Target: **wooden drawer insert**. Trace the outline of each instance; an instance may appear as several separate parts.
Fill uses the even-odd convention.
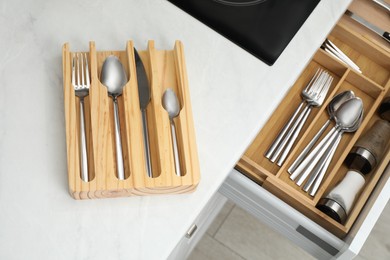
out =
[[[385,96],[390,95],[390,45],[353,21],[349,17],[343,16],[328,37],[362,69],[362,74],[356,72],[337,60],[321,49],[318,50],[303,72],[291,88],[268,121],[235,167],[241,172],[331,232],[341,238],[345,237],[354,223],[390,160],[390,150],[388,149],[384,157],[375,170],[366,176],[366,184],[358,196],[346,222],[341,224],[332,219],[315,207],[321,197],[325,195],[345,176],[347,169],[343,162],[350,150],[361,135],[378,119],[377,109]],[[290,175],[287,170],[318,130],[329,117],[326,108],[332,97],[345,90],[353,90],[355,94],[363,100],[364,106],[364,120],[356,133],[345,133],[325,177],[316,195],[312,197],[289,179]],[[271,163],[264,155],[280,130],[302,100],[300,94],[303,89],[319,67],[326,69],[335,77],[324,104],[319,108],[313,110],[298,139],[298,140],[283,166],[279,168],[275,163]],[[360,15],[356,10],[368,10],[381,11],[367,1],[355,1],[349,8]],[[381,27],[389,30],[389,23]],[[328,127],[327,132],[333,127],[333,123]]]
[[[147,108],[147,115],[151,155],[153,178],[148,177],[145,165],[144,146],[142,134],[142,125],[133,48],[133,43],[129,40],[124,51],[96,51],[95,43],[91,42],[87,53],[90,66],[91,84],[89,94],[85,99],[89,173],[91,181],[85,183],[80,177],[80,170],[79,141],[80,137],[79,118],[79,102],[71,82],[71,54],[68,43],[63,46],[64,99],[66,126],[69,189],[72,196],[76,199],[83,199],[169,193],[182,193],[194,190],[198,183],[200,176],[198,159],[186,71],[183,46],[181,42],[177,41],[173,50],[155,50],[153,41],[149,41],[148,50],[138,52],[145,67],[151,92],[151,100]],[[123,89],[123,93],[118,99],[125,173],[125,180],[119,180],[116,176],[115,141],[114,136],[114,115],[112,99],[108,97],[106,87],[99,81],[101,68],[105,58],[110,55],[115,55],[121,60],[129,80]],[[174,119],[178,136],[178,143],[181,166],[182,176],[176,176],[175,172],[169,118],[161,103],[162,95],[167,88],[172,88],[178,96],[181,108],[179,116]]]

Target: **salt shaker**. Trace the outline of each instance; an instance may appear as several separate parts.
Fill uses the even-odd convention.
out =
[[[357,171],[353,170],[349,170],[344,178],[337,186],[333,188],[325,198],[321,198],[317,206],[318,210],[319,209],[340,223],[344,223],[351,209],[356,196],[365,183],[365,179],[363,175]]]

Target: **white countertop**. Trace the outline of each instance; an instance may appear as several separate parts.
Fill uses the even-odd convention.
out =
[[[46,1],[42,0],[20,1],[2,0],[0,4],[0,48],[2,52],[0,62],[0,259],[164,259],[170,254],[210,198],[217,190],[235,164],[341,15],[351,0],[327,0],[320,3],[273,66],[268,66],[171,4],[165,0],[91,1]],[[145,49],[148,39],[154,39],[158,49],[172,49],[175,40],[180,39],[184,43],[201,171],[201,181],[196,191],[192,194],[137,197],[80,201],[73,200],[68,193],[64,111],[62,79],[62,44],[69,41],[71,50],[82,51],[88,49],[88,42],[94,39],[98,50],[123,50],[128,39],[133,40],[137,49]]]

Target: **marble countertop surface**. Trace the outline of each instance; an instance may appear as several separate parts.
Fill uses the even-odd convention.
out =
[[[349,4],[350,0],[327,0],[320,3],[273,66],[268,66],[165,0],[85,1],[4,0],[0,2],[0,48],[2,52],[0,59],[0,243],[0,259],[164,259],[170,254],[204,206],[222,183],[245,150]],[[94,40],[98,50],[122,50],[131,38],[138,49],[146,49],[147,40],[154,39],[157,49],[172,49],[176,38],[184,43],[201,173],[201,181],[196,191],[190,194],[118,198],[112,199],[77,201],[71,198],[68,192],[64,109],[62,79],[62,45],[69,41],[71,50],[86,51],[90,40]]]

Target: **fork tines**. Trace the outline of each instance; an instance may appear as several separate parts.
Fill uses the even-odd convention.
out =
[[[90,85],[90,79],[88,61],[87,54],[85,53],[75,53],[77,54],[72,54],[72,86],[73,84],[75,90],[78,91],[85,91],[89,89]]]

